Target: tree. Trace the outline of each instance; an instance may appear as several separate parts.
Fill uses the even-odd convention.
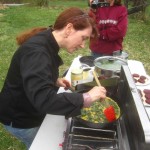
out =
[[[48,4],[49,0],[35,0],[35,4],[38,6],[41,6],[48,7]]]
[[[145,20],[145,12],[146,8],[148,5],[147,0],[124,0],[124,3],[125,5],[128,9],[128,14],[133,14],[134,13],[141,12],[142,16],[141,14],[143,20],[144,18]]]
[[[139,8],[139,9],[142,13],[142,19],[145,19],[145,13],[147,5],[148,5],[146,0],[133,0],[133,5],[135,8]]]

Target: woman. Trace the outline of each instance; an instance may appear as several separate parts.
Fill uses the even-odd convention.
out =
[[[58,54],[60,48],[65,48],[68,53],[72,53],[80,48],[83,48],[86,40],[95,35],[96,33],[92,19],[84,12],[78,8],[73,8],[65,9],[58,17],[55,22],[53,27],[45,28],[36,28],[24,33],[17,37],[17,41],[20,46],[15,53],[12,59],[5,81],[4,85],[0,94],[0,122],[3,123],[6,129],[15,136],[20,139],[26,144],[27,148],[29,148],[44,118],[47,113],[58,115],[73,116],[79,115],[82,107],[89,107],[91,103],[102,98],[103,100],[106,96],[106,91],[104,87],[95,87],[88,92],[83,94],[71,93],[63,93],[57,94],[58,87],[70,88],[70,83],[66,80],[59,77],[59,67],[62,63],[62,61]]]
[[[110,6],[106,5],[105,7],[97,7],[93,9],[93,8],[90,9],[89,14],[91,17],[95,19],[97,26],[99,34],[99,37],[97,38],[91,38],[90,41],[90,47],[89,45],[92,55],[96,58],[102,56],[111,55],[109,56],[113,55],[113,52],[118,53],[116,52],[121,53],[123,49],[123,47],[122,43],[127,31],[128,20],[127,19],[127,11],[126,7],[121,4],[121,0],[105,0],[109,5]],[[92,7],[93,0],[89,0],[90,6]]]

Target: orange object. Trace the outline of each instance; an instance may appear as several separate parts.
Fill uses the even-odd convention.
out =
[[[111,106],[107,107],[104,111],[104,114],[106,118],[109,122],[115,121],[116,119],[115,111],[113,106]]]

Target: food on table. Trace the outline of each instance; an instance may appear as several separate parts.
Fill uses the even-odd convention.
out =
[[[110,98],[108,97],[106,97],[106,99],[102,101],[97,101],[92,104],[89,108],[84,108],[81,110],[81,114],[80,118],[87,121],[94,123],[107,123],[109,122],[106,117],[104,113],[104,110],[108,112],[108,109],[105,109],[111,106],[114,108],[115,113],[115,119],[118,119],[120,115],[120,108],[116,102]],[[109,119],[110,119],[114,118],[114,116],[110,114]],[[106,104],[109,103],[109,106]],[[108,113],[107,116],[108,118]],[[106,101],[108,102],[105,102]],[[114,119],[113,120],[114,122]]]
[[[141,75],[140,78],[140,79],[144,80],[147,79],[145,76]]]
[[[145,94],[146,99],[150,99],[150,94],[148,93],[149,94]]]
[[[131,75],[134,77],[139,78],[140,76],[141,75],[135,73]]]
[[[149,105],[150,103],[150,89],[142,89],[144,90],[138,89],[138,91],[142,99],[142,100],[144,103]]]
[[[150,93],[150,89],[144,89],[143,91],[146,95],[146,93]]]
[[[144,83],[145,83],[145,79],[143,79],[139,78],[137,81],[137,82]]]
[[[137,74],[138,73],[133,73],[132,76],[135,82],[136,83],[145,84],[148,80],[148,78],[146,76]]]
[[[147,99],[145,102],[148,104],[150,104],[150,99]]]

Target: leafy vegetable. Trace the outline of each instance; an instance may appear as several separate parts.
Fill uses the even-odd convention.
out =
[[[81,119],[94,123],[105,123],[109,122],[104,113],[105,110],[107,110],[108,106],[105,101],[108,101],[109,105],[113,107],[115,112],[115,119],[118,119],[120,115],[120,108],[116,102],[110,98],[109,97],[105,97],[107,98],[101,102],[102,101],[97,101],[92,104],[89,108],[83,108],[81,111]],[[113,118],[108,118],[111,119]]]

